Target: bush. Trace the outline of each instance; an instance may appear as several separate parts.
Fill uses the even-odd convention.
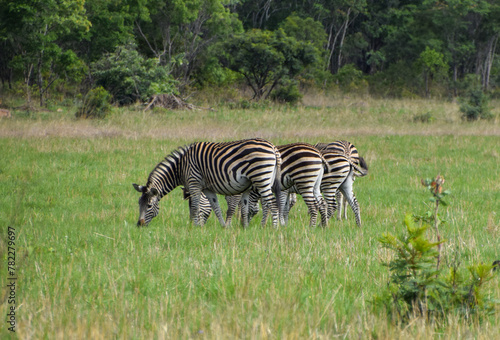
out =
[[[466,99],[462,99],[461,102],[460,110],[462,113],[462,119],[469,121],[475,121],[481,119],[491,119],[493,116],[488,106],[489,100],[488,96],[479,88],[478,87],[469,90]]]
[[[271,97],[274,101],[287,103],[295,105],[303,98],[296,83],[294,82],[289,82],[285,85],[280,87],[272,92]]]
[[[379,240],[384,247],[394,252],[393,258],[387,265],[390,271],[390,279],[387,290],[380,295],[375,297],[375,305],[383,306],[389,315],[396,321],[407,322],[416,317],[422,317],[436,323],[445,322],[450,314],[457,315],[465,320],[477,320],[494,311],[494,301],[487,298],[484,293],[485,284],[492,279],[493,266],[482,264],[472,265],[465,270],[461,270],[458,255],[444,271],[441,262],[441,246],[444,242],[439,235],[438,227],[443,221],[439,218],[438,211],[439,205],[446,205],[442,198],[450,192],[443,191],[444,178],[439,176],[434,180],[421,181],[432,193],[431,201],[435,203],[435,211],[429,211],[420,216],[407,214],[404,223],[406,228],[405,233],[398,237],[388,234],[383,235]],[[437,241],[430,241],[426,234],[431,225],[434,225]]]
[[[420,122],[421,123],[430,123],[434,121],[435,119],[431,113],[430,112],[426,112],[418,115],[416,115],[413,117],[413,121],[416,123]]]
[[[138,53],[133,44],[128,44],[130,45],[118,47],[114,53],[107,54],[98,61],[92,64],[92,73],[98,86],[101,86],[107,90],[118,104],[123,105],[131,104],[137,101],[147,101],[153,94],[177,94],[176,82],[173,79],[167,66],[158,65],[158,59],[147,59],[143,57]]]
[[[348,92],[351,90],[357,90],[361,86],[366,86],[363,77],[363,72],[355,67],[353,64],[348,64],[339,69],[337,74],[333,77],[335,82],[339,85],[344,92]]]
[[[105,118],[111,109],[110,101],[112,96],[102,87],[96,87],[98,88],[91,89],[84,98],[75,115],[78,118],[98,118],[100,119]]]

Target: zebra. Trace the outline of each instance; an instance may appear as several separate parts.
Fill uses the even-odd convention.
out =
[[[318,150],[311,145],[306,143],[293,143],[277,146],[282,158],[281,173],[281,195],[280,199],[282,216],[281,217],[281,223],[286,224],[288,217],[288,212],[296,201],[295,193],[299,193],[303,198],[307,206],[310,217],[310,227],[316,224],[318,209],[321,216],[321,225],[326,226],[328,221],[326,207],[326,203],[321,194],[321,181],[327,168],[327,163]],[[239,197],[233,197],[228,199],[228,220],[231,219],[230,211],[234,211],[239,202]],[[258,192],[254,195],[250,195],[250,207],[256,207],[259,197]],[[263,214],[262,223],[264,224],[267,218],[268,211],[263,204]]]
[[[354,145],[347,141],[342,140],[331,143],[318,143],[314,146],[323,153],[323,155],[334,169],[324,177],[325,183],[322,183],[322,191],[328,204],[328,216],[330,219],[339,204],[338,217],[341,220],[342,212],[346,215],[347,202],[351,207],[355,215],[357,225],[361,227],[361,218],[359,210],[359,205],[352,190],[352,187],[355,177],[364,177],[368,172],[368,167],[364,159],[360,157],[358,151]]]
[[[267,140],[258,138],[229,142],[218,143],[210,142],[197,142],[181,147],[174,151],[156,166],[149,175],[146,185],[142,186],[134,183],[133,187],[142,194],[139,200],[139,215],[138,226],[147,226],[159,211],[159,201],[177,186],[184,185],[191,200],[190,218],[194,221],[194,225],[202,225],[203,221],[199,215],[201,194],[205,194],[221,225],[225,226],[217,196],[219,194],[228,196],[242,194],[242,204],[243,227],[248,226],[248,202],[249,190],[252,188],[260,194],[264,203],[271,211],[273,218],[273,226],[277,226],[280,213],[280,206],[276,201],[273,195],[273,191],[280,197],[280,188],[279,181],[280,175],[281,157],[277,148]]]

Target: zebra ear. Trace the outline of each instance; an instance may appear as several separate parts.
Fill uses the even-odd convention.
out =
[[[157,189],[155,188],[151,188],[149,192],[150,192],[151,195],[155,196],[159,195],[159,193]]]
[[[135,189],[136,190],[141,193],[143,193],[145,188],[146,187],[138,185],[134,183],[132,184]]]

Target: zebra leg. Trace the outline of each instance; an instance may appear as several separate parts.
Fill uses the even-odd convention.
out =
[[[252,190],[249,195],[249,213],[248,217],[249,221],[259,212],[259,203],[260,197],[256,191]]]
[[[359,205],[355,196],[354,197],[353,188],[353,178],[352,172],[351,172],[344,181],[339,188],[339,189],[342,193],[351,207],[352,210],[355,216],[356,222],[359,228],[360,226],[361,228],[361,221],[360,210]]]
[[[321,226],[326,227],[328,223],[327,205],[321,193],[321,186],[323,174],[323,170],[320,176],[318,176],[318,178],[313,188],[313,193],[317,206],[318,206],[321,218]]]
[[[347,219],[347,199],[343,194],[342,197],[342,201],[338,203],[342,204],[341,205],[343,212],[344,219],[348,220]]]
[[[327,207],[327,219],[333,218],[331,217],[334,216],[335,210],[337,210],[336,195],[337,189],[338,189],[337,185],[333,185],[332,183],[327,183],[323,182],[321,188]]]
[[[263,214],[266,208],[270,210],[272,215],[272,221],[273,227],[277,227],[279,221],[281,217],[279,213],[278,204],[277,206],[277,201],[271,191],[272,190],[268,190],[268,192],[260,193],[261,194],[261,198],[263,210]]]
[[[210,203],[207,197],[202,193],[201,194],[199,208],[198,219],[199,217],[198,223],[200,223],[200,225],[205,225],[209,217],[212,210],[211,207]],[[190,197],[189,199],[190,209],[193,209],[192,203],[192,199]]]
[[[318,210],[318,206],[316,198],[314,194],[314,188],[309,185],[303,185],[299,182],[296,186],[298,192],[302,197],[304,201],[308,208],[308,212],[310,216],[310,227],[316,226]]]
[[[249,211],[249,193],[248,191],[241,194],[240,205],[241,215],[241,219],[243,227],[244,228],[248,227],[249,223],[248,213]]]
[[[220,206],[218,200],[217,195],[213,192],[208,190],[204,190],[203,192],[206,196],[210,203],[212,210],[214,211],[222,226],[223,227],[225,227],[225,223]]]
[[[227,208],[226,219],[226,226],[230,226],[231,224],[232,218],[236,211],[236,210],[241,198],[241,195],[235,195],[233,196],[225,196],[225,197],[227,204],[228,210]]]
[[[194,225],[199,226],[201,226],[203,222],[201,218],[200,217],[200,204],[202,204],[202,200],[206,198],[199,189],[195,188],[190,189],[192,190],[187,191],[189,194],[188,198],[190,213],[190,220],[193,221]],[[186,196],[186,192],[185,190],[185,194]]]
[[[285,201],[284,202],[284,204],[282,206],[282,212],[285,223],[285,225],[288,224],[289,214],[289,212],[291,208],[291,195],[292,195],[289,191],[285,191],[282,193],[285,193],[286,197],[284,200],[282,197],[281,202]]]
[[[339,189],[336,194],[336,201],[338,204],[337,214],[337,218],[338,220],[342,220],[342,214],[344,208],[345,210],[345,200],[344,202],[345,196],[344,197]]]
[[[263,215],[261,221],[261,226],[264,227],[266,225],[270,210],[271,210],[267,203],[262,202],[262,207]]]

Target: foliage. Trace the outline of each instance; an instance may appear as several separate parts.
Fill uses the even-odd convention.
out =
[[[280,86],[272,93],[271,97],[274,101],[292,104],[293,105],[297,104],[302,98],[302,96],[299,90],[297,83],[292,81],[290,81]]]
[[[241,23],[235,13],[231,13],[225,6],[227,1],[221,0],[193,0],[171,1],[144,0],[132,6],[131,12],[137,16],[135,23],[137,39],[139,50],[142,54],[156,57],[160,65],[169,65],[174,78],[178,80],[181,87],[188,85],[193,74],[206,71],[206,63],[210,63],[213,51],[212,46],[234,33],[242,33]]]
[[[253,30],[236,36],[224,43],[222,49],[225,52],[219,57],[222,64],[228,68],[243,75],[254,94],[253,99],[259,100],[268,98],[271,93],[280,82],[286,78],[292,79],[303,71],[305,67],[315,62],[318,57],[317,51],[310,43],[300,42],[293,38],[286,35],[282,29],[273,32],[269,31]]]
[[[92,24],[84,39],[79,46],[81,51],[81,56],[89,63],[94,62],[99,59],[106,53],[110,51],[114,51],[118,46],[123,45],[132,39],[134,35],[134,20],[135,14],[131,9],[128,0],[114,0],[110,1],[92,0],[85,0],[85,9],[89,20]]]
[[[312,17],[302,18],[295,14],[293,14],[285,19],[279,26],[284,31],[286,35],[295,39],[300,42],[310,43],[312,45],[317,49],[318,53],[326,53],[323,48],[327,43],[327,35],[320,21],[315,21]]]
[[[130,41],[136,44],[138,54],[146,60],[155,57],[158,65],[169,68],[168,74],[176,80],[179,91],[186,92],[195,87],[228,86],[238,84],[247,72],[242,70],[247,66],[232,66],[224,55],[251,54],[254,47],[264,63],[256,76],[247,81],[255,87],[255,98],[267,97],[280,83],[274,81],[287,73],[278,54],[284,54],[285,60],[302,65],[298,74],[285,76],[301,83],[326,87],[334,75],[341,84],[346,71],[358,70],[361,74],[360,81],[344,83],[341,87],[357,90],[369,83],[369,92],[384,96],[414,97],[434,94],[458,96],[460,85],[469,74],[479,75],[481,89],[498,93],[500,22],[500,2],[488,0],[401,1],[331,0],[306,1],[266,0],[249,1],[205,0],[139,0],[135,1],[121,0],[51,0],[41,1],[19,0],[0,0],[0,80],[11,89],[13,82],[24,81],[28,101],[31,106],[33,84],[41,105],[46,105],[45,101],[57,82],[67,87],[62,91],[75,93],[73,84],[80,81],[92,63],[106,58],[107,54]],[[240,45],[235,41],[244,36],[247,44],[255,34],[255,29],[270,35],[261,47]],[[288,48],[279,47],[269,41],[274,39],[293,44]],[[466,117],[478,116],[476,111],[468,108]],[[237,43],[235,50],[228,51],[225,44]],[[257,85],[257,78],[262,78],[265,72],[267,81]],[[304,53],[296,53],[297,44],[304,46]],[[136,94],[123,102],[129,103],[137,100]],[[231,70],[222,68],[219,59]],[[289,38],[282,40],[280,33]]]
[[[343,66],[333,78],[335,82],[339,85],[342,90],[346,92],[353,90],[363,83],[363,75],[362,71],[358,70],[352,63],[347,65]]]
[[[90,90],[85,96],[75,115],[78,118],[97,118],[101,119],[106,117],[106,115],[110,112],[111,108],[110,102],[111,98],[110,94],[102,87],[99,86]]]
[[[425,93],[427,97],[430,95],[430,89],[432,80],[436,78],[446,78],[449,66],[444,59],[444,55],[426,46],[426,48],[420,55],[417,63],[422,71],[424,77],[425,85]]]
[[[435,119],[431,113],[432,112],[424,112],[426,113],[419,114],[414,116],[413,119],[414,122],[426,123],[430,123],[434,121],[435,121]]]
[[[416,317],[422,317],[439,324],[447,321],[447,317],[453,314],[470,321],[479,319],[494,311],[494,301],[487,297],[484,291],[486,283],[492,279],[493,266],[482,264],[472,265],[467,268],[469,276],[460,269],[460,262],[456,260],[444,271],[440,266],[440,247],[445,241],[440,238],[438,227],[443,221],[438,217],[439,204],[446,205],[443,199],[450,191],[443,190],[444,178],[440,175],[433,179],[422,180],[422,184],[428,188],[432,195],[430,199],[435,203],[435,209],[419,216],[408,213],[403,221],[407,231],[398,238],[389,233],[382,235],[379,240],[383,247],[393,251],[394,257],[386,264],[390,271],[390,279],[387,290],[380,295],[375,297],[375,304],[384,307],[390,316],[401,322],[407,322]],[[432,241],[427,237],[426,231],[433,224],[437,237],[437,241]]]
[[[39,1],[18,0],[14,1],[6,0],[0,0],[0,39],[9,42],[4,47],[12,57],[7,62],[12,69],[22,74],[25,83],[28,90],[32,84],[36,84],[38,88],[40,106],[44,106],[44,95],[54,82],[61,77],[68,79],[80,78],[83,68],[77,54],[62,42],[66,39],[81,40],[84,33],[88,31],[91,24],[85,15],[84,1],[55,0]],[[28,97],[28,104],[32,99]]]
[[[478,87],[473,87],[468,90],[466,94],[467,98],[461,98],[460,102],[460,110],[462,113],[462,119],[469,121],[475,121],[481,119],[489,119],[494,118],[489,108],[489,99],[488,95],[484,93],[482,89]]]
[[[91,65],[96,85],[101,86],[107,90],[113,97],[114,101],[121,105],[131,104],[137,101],[146,101],[152,94],[169,94],[176,93],[176,89],[175,82],[170,75],[168,67],[159,65],[157,59],[146,59],[139,54],[133,44],[118,47],[114,53],[110,53]]]

